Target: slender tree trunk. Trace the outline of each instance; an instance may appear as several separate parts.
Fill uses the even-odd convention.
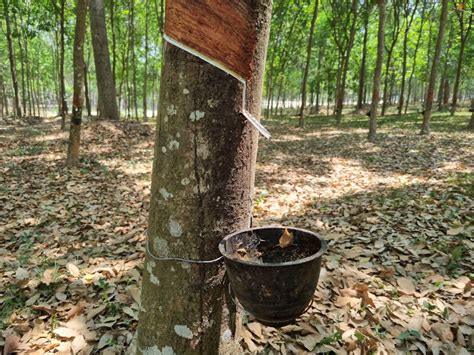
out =
[[[402,77],[400,93],[398,105],[398,116],[401,116],[404,104],[404,99],[406,84],[407,67],[408,53],[408,37],[416,12],[418,6],[419,0],[415,0],[415,4],[413,5],[413,9],[410,9],[410,2],[407,2],[404,4],[405,8],[405,13],[406,23],[403,41],[402,66]],[[411,16],[409,14],[411,10]]]
[[[100,116],[108,119],[115,120],[119,120],[119,112],[117,107],[115,87],[110,62],[107,36],[105,20],[104,0],[90,0],[90,21],[91,33],[97,79],[97,83],[100,111]]]
[[[424,108],[423,121],[420,133],[424,135],[430,135],[430,122],[436,79],[437,71],[440,59],[441,49],[443,42],[446,24],[447,20],[448,6],[448,0],[442,0],[442,6],[440,18],[438,35],[435,48],[429,83],[427,91],[425,103]]]
[[[304,127],[304,114],[306,102],[306,93],[307,95],[306,89],[311,60],[311,57],[313,41],[314,32],[316,21],[318,14],[319,4],[319,0],[315,0],[313,15],[311,22],[309,37],[308,36],[307,53],[306,62],[304,71],[302,84],[301,91],[301,105],[299,119],[299,127]]]
[[[250,222],[257,140],[256,131],[239,113],[242,96],[242,86],[238,81],[217,68],[172,45],[166,44],[161,79],[159,116],[157,128],[148,234],[151,251],[160,257],[182,257],[192,259],[212,259],[218,255],[217,244],[228,233],[248,227]],[[143,281],[140,319],[138,327],[138,354],[200,354],[213,355],[219,353],[220,331],[229,327],[221,322],[225,287],[223,266],[219,264],[194,265],[179,262],[154,260],[147,254]],[[270,21],[271,0],[250,1],[252,17],[248,20],[254,24],[256,38],[245,38],[255,43],[253,54],[253,68],[247,91],[247,107],[254,115],[260,113],[263,74]],[[210,107],[207,100],[220,98],[218,106]],[[236,0],[232,6],[236,12],[243,0]],[[184,73],[182,82],[175,79],[175,73]],[[190,94],[183,93],[183,88],[189,90]],[[205,3],[213,4],[212,0]]]
[[[145,3],[145,9],[146,13],[145,18],[145,51],[144,55],[145,59],[144,66],[143,90],[143,112],[144,120],[147,121],[147,94],[148,72],[148,38],[148,0],[146,0]]]
[[[8,104],[7,96],[5,87],[5,83],[3,73],[4,69],[3,64],[0,63],[0,79],[1,103],[2,107],[1,114],[3,118],[3,116],[7,116],[9,115]]]
[[[131,45],[130,52],[131,50],[132,78],[132,97],[135,116],[135,119],[138,120],[138,114],[137,91],[137,72],[136,68],[137,62],[136,62],[135,39],[135,11],[134,0],[130,0],[131,13],[130,13],[132,25],[130,35]]]
[[[84,41],[86,29],[86,18],[89,0],[77,0],[75,34],[73,48],[73,73],[74,71],[73,99],[71,119],[69,141],[67,159],[67,166],[72,167],[77,166],[79,162],[79,154],[83,104],[84,98]]]
[[[61,108],[60,112],[61,116],[61,129],[65,131],[66,123],[66,118],[68,110],[66,99],[65,88],[64,70],[65,54],[65,27],[64,29],[65,21],[65,0],[61,0],[60,9],[60,46],[59,50],[60,54],[59,69],[59,92]]]
[[[385,0],[378,0],[379,14],[378,37],[377,50],[376,67],[374,73],[374,78],[370,114],[369,131],[368,138],[370,142],[374,142],[376,138],[377,121],[379,100],[380,100],[380,87],[381,77],[383,62],[384,52],[385,28],[386,6]]]
[[[365,7],[366,13],[364,16],[364,33],[363,40],[362,53],[361,64],[359,74],[358,95],[357,99],[356,110],[361,110],[363,107],[363,99],[365,83],[366,69],[366,59],[367,49],[368,29],[369,17],[370,15],[368,7],[367,0],[365,0]]]
[[[111,29],[112,39],[112,73],[114,85],[115,88],[116,78],[116,64],[117,60],[116,45],[116,41],[115,14],[115,10],[114,1],[111,0],[110,2],[109,0],[110,18]]]
[[[341,70],[339,76],[338,74],[339,80],[337,81],[335,103],[335,108],[336,122],[338,126],[341,124],[342,116],[343,105],[345,94],[345,89],[348,67],[349,66],[350,54],[354,43],[354,39],[356,30],[357,18],[358,0],[352,0],[351,12],[352,16],[351,26],[349,34],[349,38],[345,49],[341,55]]]
[[[471,110],[471,117],[468,125],[468,129],[472,131],[474,131],[474,98],[472,98],[471,101],[470,112]]]
[[[88,81],[88,64],[84,63],[84,85],[85,93],[84,91],[86,106],[88,117],[90,117],[92,116],[91,107],[90,97]]]
[[[382,103],[381,116],[384,116],[388,102],[389,81],[390,77],[389,72],[392,70],[391,65],[392,57],[395,46],[397,42],[400,31],[400,19],[399,17],[400,13],[399,8],[399,4],[395,2],[393,9],[393,19],[394,23],[392,33],[392,39],[389,47],[387,51],[387,58],[385,70],[384,81],[383,98]]]
[[[25,73],[25,61],[22,41],[21,38],[22,36],[18,27],[17,20],[17,16],[13,15],[13,20],[15,27],[15,32],[19,34],[17,37],[18,41],[18,45],[20,57],[20,65],[21,87],[21,97],[22,111],[24,116],[26,116],[27,112],[26,88]]]
[[[448,37],[448,43],[446,47],[446,50],[444,54],[444,63],[442,72],[439,84],[439,88],[437,100],[438,108],[439,111],[443,111],[448,107],[444,105],[444,97],[445,95],[444,90],[446,86],[447,79],[448,73],[447,75],[448,70],[450,49],[451,49],[453,36],[453,27],[451,26]]]
[[[413,54],[412,69],[409,78],[408,83],[408,87],[407,98],[404,111],[405,115],[407,113],[410,97],[412,89],[412,83],[416,67],[416,60],[418,52],[421,42],[421,36],[423,32],[422,30],[425,18],[426,2],[422,0],[422,11],[420,16],[421,18],[420,30],[418,32],[417,40],[415,45],[415,49]]]
[[[12,83],[14,91],[14,104],[15,106],[14,115],[21,118],[22,114],[19,97],[18,84],[17,76],[15,55],[13,43],[12,39],[10,19],[9,15],[8,2],[7,0],[3,0],[3,7],[5,19],[6,27],[6,35],[8,47],[8,50],[10,67]]]
[[[461,74],[462,66],[464,58],[465,45],[467,41],[468,36],[472,26],[474,15],[474,3],[473,3],[469,20],[468,26],[466,30],[464,30],[464,12],[457,14],[458,16],[460,28],[460,36],[461,38],[457,63],[455,80],[454,82],[453,95],[450,113],[452,117],[455,114],[457,105]]]

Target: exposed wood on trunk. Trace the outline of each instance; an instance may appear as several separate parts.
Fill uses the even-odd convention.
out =
[[[197,50],[201,53],[220,62],[244,78],[248,78],[252,72],[252,55],[255,45],[255,29],[253,24],[249,21],[252,10],[251,3],[247,1],[236,1],[230,2],[226,0],[200,1],[175,0],[166,2],[166,13],[168,17],[165,23],[165,33],[177,40]],[[199,17],[201,13],[206,13],[206,22]],[[221,30],[216,31],[217,27]]]

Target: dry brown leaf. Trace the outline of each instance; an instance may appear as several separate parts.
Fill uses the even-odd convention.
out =
[[[78,315],[83,311],[85,307],[84,302],[83,304],[82,302],[76,305],[75,305],[69,309],[65,315],[65,319],[68,320]]]
[[[6,337],[3,350],[3,355],[9,355],[15,351],[18,347],[19,345],[20,337],[15,334],[10,334],[6,336]]]
[[[415,293],[416,292],[415,285],[412,279],[404,277],[400,277],[402,278],[397,278],[398,290],[403,293],[406,294],[410,295]]]
[[[241,336],[248,348],[250,352],[254,353],[258,351],[258,348],[251,338],[253,338],[251,332],[246,329],[247,328],[242,327],[241,330]]]
[[[299,342],[309,351],[313,351],[316,345],[323,339],[324,339],[324,335],[318,334],[308,334],[310,335],[303,336],[298,338],[298,342]]]
[[[76,330],[65,327],[59,327],[55,329],[54,328],[53,332],[57,337],[64,340],[67,339],[71,339],[75,338],[78,334],[78,332]]]
[[[256,322],[251,322],[246,325],[249,330],[258,337],[261,338],[263,338],[262,333],[262,328],[260,323]]]
[[[76,277],[80,277],[81,273],[80,270],[77,265],[76,265],[72,263],[67,263],[66,266],[67,269],[72,276],[78,278]]]
[[[440,340],[444,342],[448,341],[452,342],[454,340],[454,336],[452,332],[449,324],[445,323],[438,322],[436,323],[431,325],[431,330],[437,335]]]

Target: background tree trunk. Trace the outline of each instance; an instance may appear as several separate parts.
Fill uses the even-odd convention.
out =
[[[103,0],[91,0],[90,5],[90,24],[95,66],[96,70],[97,83],[100,111],[100,116],[108,119],[119,120],[119,115],[116,98],[116,94],[112,71],[110,61],[106,28],[105,21],[105,13]]]
[[[424,135],[429,135],[430,131],[430,122],[433,99],[436,81],[437,70],[439,64],[441,51],[447,19],[448,7],[448,0],[442,0],[442,6],[439,25],[439,30],[435,48],[435,52],[432,65],[429,83],[427,91],[425,103],[424,108],[423,121],[420,133]]]
[[[14,48],[12,40],[11,26],[9,14],[8,2],[7,0],[3,0],[3,7],[5,19],[6,27],[6,35],[8,46],[8,50],[10,67],[12,83],[14,91],[14,103],[15,107],[14,114],[17,118],[22,116],[22,112],[20,104],[19,95],[17,75],[16,66],[16,62]]]
[[[315,25],[318,13],[319,4],[319,0],[315,0],[313,15],[311,22],[310,31],[308,41],[307,50],[307,54],[302,84],[301,91],[301,105],[299,117],[299,127],[304,127],[304,114],[306,102],[306,96],[307,92],[306,89],[311,60],[311,56],[312,50],[313,40]]]
[[[457,63],[455,80],[454,82],[453,95],[450,113],[452,117],[456,111],[461,74],[462,66],[464,58],[464,51],[468,36],[472,26],[474,15],[474,1],[469,18],[468,27],[464,31],[464,11],[457,13],[460,29],[460,45],[458,58]]]
[[[145,3],[146,12],[145,19],[145,42],[144,55],[145,59],[144,68],[143,89],[143,116],[145,121],[147,121],[147,94],[148,72],[148,19],[148,0],[146,0]]]
[[[384,79],[383,98],[382,103],[381,116],[385,116],[386,107],[387,107],[390,95],[388,95],[389,84],[389,80],[391,76],[389,73],[391,70],[393,74],[393,70],[391,67],[392,57],[400,32],[400,17],[399,19],[400,13],[399,4],[396,2],[394,2],[393,11],[393,24],[392,35],[390,45],[387,50],[387,59],[386,63]]]
[[[471,117],[468,125],[468,129],[474,131],[474,98],[472,98],[471,101],[470,112],[471,110]]]
[[[60,56],[59,61],[59,92],[61,107],[60,105],[61,123],[61,129],[64,130],[66,125],[66,118],[68,110],[67,106],[65,89],[64,72],[65,50],[65,30],[64,26],[65,22],[65,0],[61,0],[60,11],[60,47],[59,51]]]
[[[71,167],[78,165],[79,161],[80,136],[81,132],[82,113],[84,97],[84,41],[86,29],[86,18],[89,0],[77,0],[76,13],[76,19],[73,56],[74,85],[73,96],[73,101],[71,118],[69,142],[66,166]]]
[[[362,51],[361,65],[360,68],[359,75],[358,94],[357,99],[356,110],[361,110],[363,106],[363,100],[365,83],[366,69],[367,46],[368,34],[368,28],[370,13],[369,5],[367,0],[366,0],[364,4],[364,31]]]
[[[368,138],[370,142],[374,142],[376,138],[377,118],[378,112],[378,108],[380,97],[380,87],[381,77],[384,55],[385,26],[386,10],[386,5],[385,0],[378,0],[379,14],[378,37],[377,52],[376,65],[374,73],[374,78],[370,114],[369,131]]]
[[[219,69],[172,45],[166,44],[161,79],[159,114],[157,127],[148,236],[152,251],[161,258],[174,256],[192,259],[212,259],[218,256],[217,244],[227,233],[249,227],[257,143],[256,130],[239,114],[243,87],[239,82]],[[147,255],[143,283],[140,319],[138,329],[138,354],[166,352],[180,354],[217,354],[220,337],[224,280],[224,270],[221,264],[198,265],[176,262],[154,260]],[[271,10],[271,0],[258,0],[250,3],[253,15],[249,22],[255,24],[255,46],[253,52],[253,71],[248,82],[246,105],[249,111],[256,115],[260,112],[262,84]],[[176,80],[176,75],[181,75],[184,80]],[[210,99],[218,104],[209,105]]]
[[[404,104],[404,99],[406,84],[407,65],[408,53],[408,37],[415,14],[418,6],[419,0],[415,0],[415,5],[414,3],[412,10],[409,2],[404,3],[404,12],[406,24],[405,29],[403,41],[402,60],[402,79],[399,99],[398,106],[398,115],[401,116]]]
[[[412,90],[412,86],[413,78],[415,73],[416,65],[416,60],[418,52],[421,42],[421,36],[423,32],[422,30],[425,18],[426,2],[424,1],[423,0],[422,11],[420,16],[421,18],[420,30],[418,32],[417,40],[415,45],[415,49],[413,55],[412,68],[408,82],[408,89],[406,102],[404,111],[405,115],[407,112],[410,99],[410,97]]]

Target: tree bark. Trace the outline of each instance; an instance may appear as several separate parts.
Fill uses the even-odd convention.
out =
[[[148,49],[149,51],[148,44],[148,0],[146,0],[145,3],[145,9],[146,13],[145,18],[145,50],[144,55],[145,59],[144,68],[143,89],[143,116],[145,121],[147,121],[147,94],[148,72]]]
[[[59,53],[60,51],[59,74],[59,89],[60,103],[61,125],[61,129],[65,131],[66,123],[66,118],[68,110],[66,99],[64,73],[65,51],[65,30],[64,26],[65,22],[65,0],[61,0],[60,11],[60,46]]]
[[[367,0],[365,2],[365,10],[366,12],[364,18],[364,31],[362,51],[361,65],[360,68],[359,75],[358,94],[357,99],[356,110],[361,110],[363,107],[363,99],[365,83],[366,69],[367,46],[368,34],[368,27],[370,14],[368,2]]]
[[[404,5],[404,11],[405,15],[406,23],[403,41],[402,76],[401,86],[399,99],[398,106],[398,116],[401,116],[404,104],[404,99],[406,84],[407,65],[408,55],[408,35],[410,31],[416,12],[420,0],[415,0],[415,4],[413,5],[413,9],[410,9],[410,2],[407,1]],[[411,15],[409,14],[411,10]]]
[[[345,94],[345,89],[348,67],[349,66],[350,54],[354,43],[354,39],[356,30],[357,18],[358,0],[352,0],[351,8],[351,12],[350,18],[352,14],[351,24],[349,34],[346,45],[343,50],[340,54],[341,60],[340,68],[338,72],[338,78],[336,87],[335,102],[335,108],[336,122],[339,127],[342,119],[342,115],[343,105]]]
[[[315,0],[314,9],[312,18],[311,23],[309,37],[308,36],[307,54],[302,84],[301,91],[301,105],[299,117],[299,127],[304,127],[304,114],[306,102],[306,96],[307,92],[306,89],[309,71],[311,60],[311,56],[313,41],[314,32],[316,21],[318,14],[319,4],[319,0]]]
[[[457,105],[459,88],[460,84],[461,73],[464,56],[465,47],[470,30],[471,30],[474,16],[474,3],[473,3],[469,20],[468,25],[466,30],[464,30],[464,11],[458,12],[457,13],[460,29],[460,45],[457,63],[455,80],[454,82],[453,95],[450,113],[451,117],[455,114]]]
[[[468,125],[468,129],[472,131],[474,131],[474,98],[472,98],[471,101],[470,112],[471,110],[471,117]]]
[[[448,6],[448,0],[442,0],[442,6],[439,25],[439,29],[437,38],[431,71],[429,83],[427,91],[424,109],[423,121],[420,134],[425,135],[430,135],[430,121],[433,102],[434,91],[435,89],[437,71],[440,59],[441,49],[443,42],[446,24],[447,20]]]
[[[377,49],[376,68],[375,66],[374,77],[372,95],[372,99],[370,113],[369,129],[368,140],[373,143],[376,139],[377,119],[378,112],[378,108],[380,97],[380,87],[381,77],[384,55],[385,26],[386,10],[386,5],[385,0],[378,0],[379,14],[378,37]]]
[[[77,0],[76,13],[76,19],[73,56],[73,75],[74,79],[73,92],[73,101],[71,119],[69,141],[67,159],[66,163],[68,167],[73,167],[78,165],[79,161],[80,137],[81,133],[82,113],[84,97],[84,41],[86,29],[86,18],[89,2],[89,0]]]
[[[104,0],[90,0],[90,24],[95,66],[96,70],[97,83],[100,111],[100,116],[107,119],[115,120],[119,120],[119,112],[117,107],[116,94],[112,71],[110,61],[106,28],[105,19]]]
[[[395,1],[393,8],[393,20],[394,22],[392,34],[392,38],[390,46],[387,50],[387,58],[385,70],[384,81],[383,98],[382,103],[381,116],[384,116],[385,114],[388,99],[389,79],[390,78],[389,71],[394,69],[391,68],[392,55],[400,33],[400,19],[399,17],[400,13],[399,4]]]
[[[423,32],[422,30],[425,18],[426,3],[427,2],[423,1],[423,5],[421,15],[420,14],[421,20],[420,29],[418,32],[417,40],[415,46],[415,48],[413,56],[412,68],[408,82],[408,87],[407,98],[404,111],[405,115],[407,113],[408,107],[409,102],[412,89],[412,83],[416,67],[416,61],[417,55],[421,42],[421,36]]]
[[[18,88],[18,84],[16,67],[16,63],[14,49],[12,40],[11,27],[7,0],[3,0],[3,7],[5,19],[6,27],[6,35],[8,47],[9,59],[11,75],[12,83],[14,91],[14,103],[15,107],[14,114],[17,117],[21,117],[22,113],[20,104]]]
[[[257,143],[256,131],[240,114],[243,87],[238,81],[219,69],[168,43],[165,48],[161,79],[159,114],[156,138],[148,235],[150,245],[154,254],[160,257],[181,257],[191,259],[212,259],[219,255],[217,247],[219,240],[229,233],[249,226]],[[147,255],[142,290],[142,307],[138,329],[138,353],[209,354],[218,354],[219,349],[224,285],[224,270],[221,264],[200,265],[171,261],[158,261]],[[249,111],[257,115],[260,111],[263,74],[270,21],[271,0],[261,0],[250,2],[239,0],[232,5],[250,4],[252,16],[249,20],[256,30],[254,41],[252,73],[248,81],[246,104]],[[176,74],[181,75],[182,80],[176,80]],[[206,4],[218,2],[213,0]]]

